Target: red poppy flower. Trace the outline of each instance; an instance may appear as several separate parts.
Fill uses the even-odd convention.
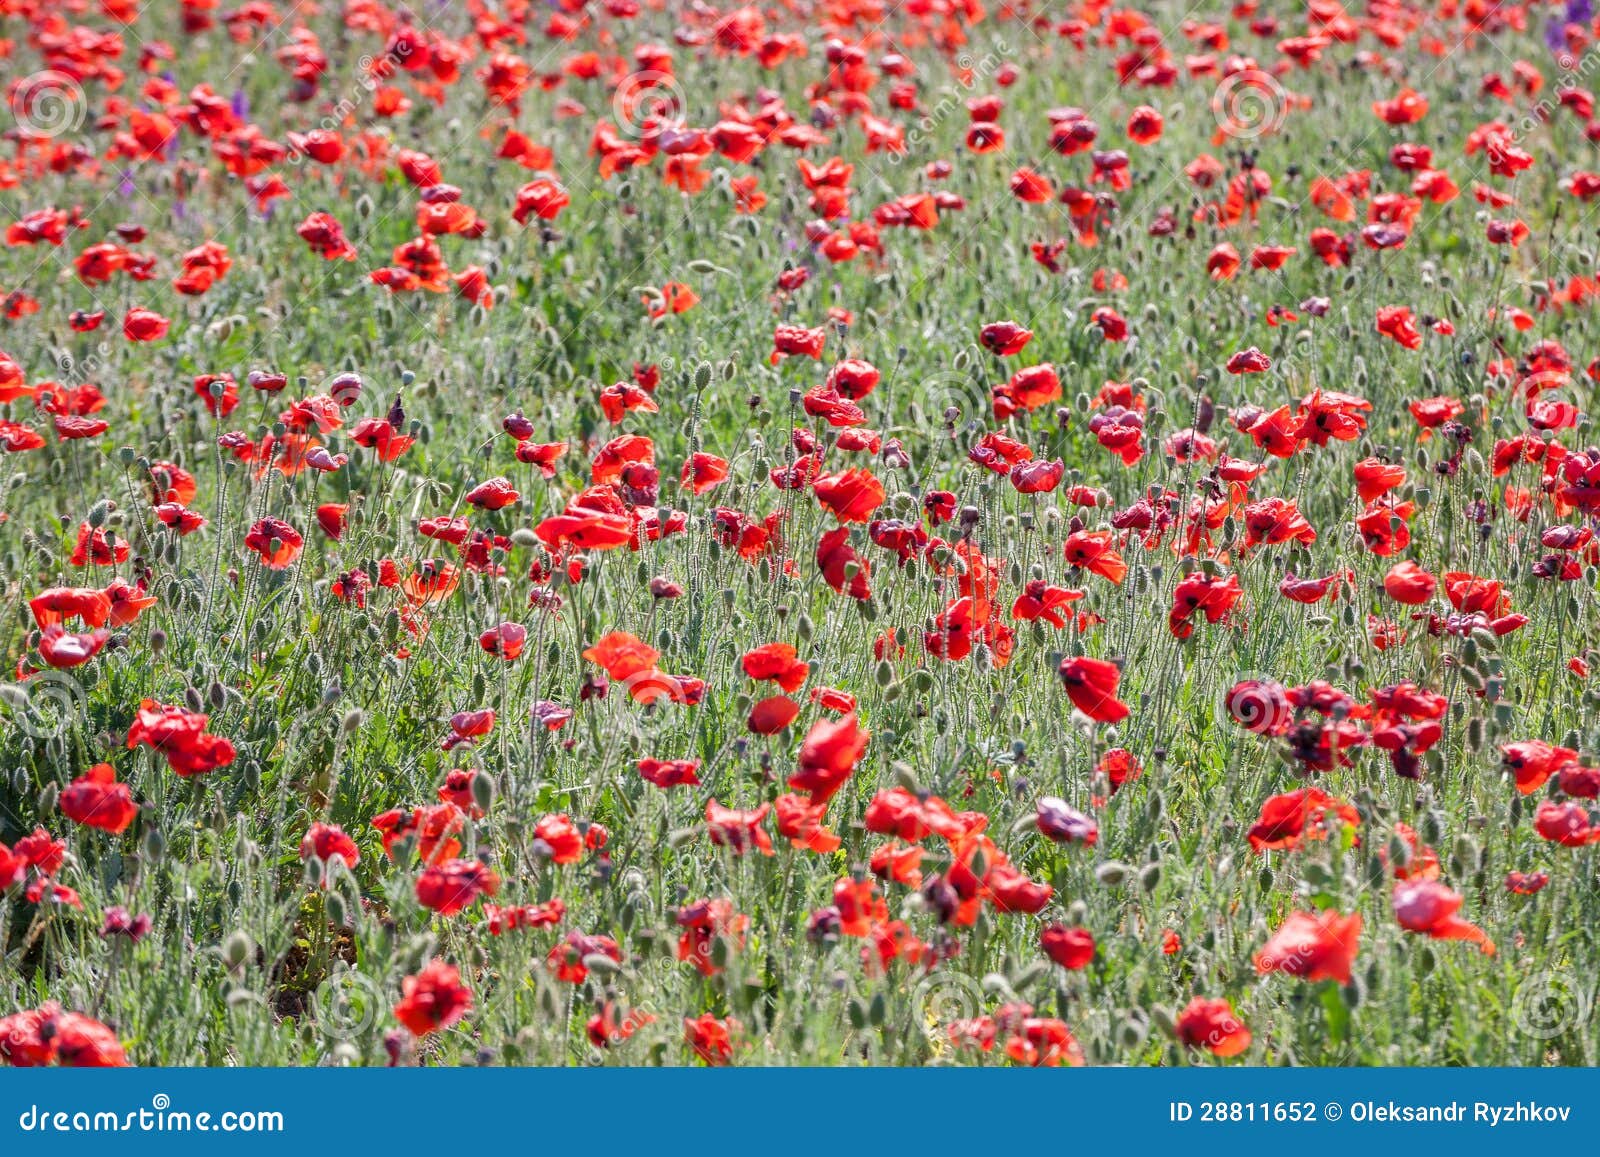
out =
[[[338,826],[317,821],[310,826],[300,845],[299,853],[302,860],[315,858],[325,863],[337,858],[343,861],[348,868],[355,868],[360,860],[360,853],[353,839]]]
[[[729,465],[727,460],[713,455],[696,452],[685,462],[679,480],[696,495],[703,494],[717,486],[729,476]]]
[[[809,673],[809,664],[798,660],[796,650],[792,645],[781,643],[767,643],[748,652],[741,659],[741,666],[746,675],[758,681],[767,680],[776,681],[785,692],[793,693],[799,689]]]
[[[676,954],[678,960],[689,962],[703,976],[714,976],[724,972],[724,966],[717,962],[716,946],[719,941],[730,949],[742,948],[750,921],[748,916],[736,912],[731,901],[723,898],[701,900],[678,909],[675,915],[676,923],[685,930],[680,934]]]
[[[175,706],[167,706],[148,699],[142,701],[128,733],[126,744],[129,749],[143,744],[163,755],[172,769],[181,777],[206,774],[232,762],[236,753],[231,741],[205,731],[210,717]]]
[[[48,1002],[35,1010],[26,1010],[0,1018],[0,1063],[21,1067],[45,1066],[54,1063],[62,1067],[98,1068],[128,1066],[125,1051],[112,1030],[94,1019],[75,1012],[64,1011],[55,1002]]]
[[[351,439],[359,445],[377,452],[380,459],[385,462],[394,461],[415,443],[414,437],[399,434],[399,426],[390,420],[379,418],[364,418],[351,429]]]
[[[774,350],[770,357],[771,364],[776,365],[786,356],[802,356],[820,360],[826,340],[826,328],[820,326],[813,329],[780,323],[774,331]]]
[[[541,220],[554,221],[570,203],[570,197],[565,189],[555,180],[548,178],[539,178],[520,187],[515,195],[515,205],[512,216],[518,224],[526,225],[530,217],[536,217]]]
[[[1408,87],[1404,88],[1390,100],[1374,102],[1372,106],[1374,113],[1388,125],[1404,125],[1416,123],[1425,117],[1429,108],[1429,101],[1423,96]]]
[[[1049,924],[1040,930],[1040,946],[1043,952],[1058,965],[1069,970],[1083,969],[1093,958],[1095,953],[1095,940],[1087,929],[1066,926],[1059,924]]]
[[[487,510],[500,510],[517,502],[521,496],[508,480],[502,477],[496,477],[481,483],[469,491],[464,497],[464,501]]]
[[[440,863],[454,858],[462,848],[460,842],[453,837],[462,831],[466,818],[462,810],[450,802],[406,811],[396,808],[372,818],[372,826],[380,832],[385,854],[393,861],[402,841],[412,840],[416,853],[424,863]]]
[[[470,990],[461,983],[460,973],[455,966],[434,958],[418,974],[406,977],[402,983],[402,998],[395,1008],[395,1016],[406,1029],[419,1038],[450,1027],[461,1020],[473,1008]]]
[[[870,735],[861,727],[855,714],[851,713],[836,721],[820,720],[813,724],[801,746],[796,772],[788,779],[788,785],[795,790],[808,793],[814,804],[826,803],[852,774],[864,755]]]
[[[139,814],[128,785],[117,781],[114,768],[109,764],[100,762],[61,791],[59,802],[62,812],[75,822],[116,834],[123,832]]]
[[[1076,531],[1068,536],[1064,545],[1064,556],[1070,566],[1086,569],[1108,580],[1119,586],[1127,575],[1128,567],[1123,558],[1111,545],[1114,536],[1109,532]]]
[[[1402,306],[1386,306],[1378,309],[1376,324],[1377,332],[1395,341],[1403,347],[1409,349],[1419,349],[1422,343],[1421,333],[1417,330],[1410,308]]]
[[[496,873],[479,860],[447,859],[427,866],[416,882],[416,896],[419,903],[443,916],[450,916],[467,908],[481,896],[493,896],[498,892],[500,881]]]
[[[48,666],[59,669],[69,669],[78,667],[92,660],[104,647],[110,639],[110,632],[103,628],[85,633],[70,633],[62,626],[54,625],[44,629],[38,641],[38,651],[41,658]]]
[[[1035,494],[1052,492],[1059,485],[1065,471],[1064,461],[1060,458],[1050,461],[1034,461],[1018,463],[1012,466],[1008,479],[1019,494]]]
[[[866,523],[885,499],[885,489],[881,481],[868,471],[858,468],[852,468],[840,473],[824,475],[816,479],[813,485],[818,501],[842,522]]]
[[[1523,873],[1518,870],[1507,873],[1504,883],[1506,890],[1518,895],[1534,895],[1550,884],[1550,875],[1546,872]]]
[[[1025,166],[1014,171],[1010,179],[1010,190],[1017,199],[1028,204],[1040,204],[1050,202],[1054,197],[1054,189],[1047,177],[1033,169]]]
[[[1237,375],[1263,372],[1272,366],[1271,360],[1254,346],[1235,353],[1229,359],[1225,367],[1228,373]]]
[[[251,528],[244,539],[245,546],[258,554],[263,564],[269,569],[278,570],[288,567],[299,557],[303,546],[303,537],[293,527],[279,519],[269,517],[258,520]]]
[[[1573,802],[1563,803],[1547,799],[1539,805],[1534,820],[1534,829],[1542,839],[1567,847],[1577,847],[1600,843],[1600,827],[1595,824],[1583,806]]]
[[[601,666],[612,680],[625,681],[639,673],[653,669],[660,654],[627,632],[612,632],[603,637],[582,654],[584,658]]]
[[[1477,944],[1485,955],[1493,955],[1496,947],[1481,928],[1456,916],[1464,898],[1435,880],[1410,880],[1397,883],[1392,898],[1392,906],[1397,922],[1408,931],[1427,935],[1433,939],[1462,940]]]
[[[480,648],[488,654],[497,656],[509,662],[519,658],[523,650],[527,636],[526,628],[514,622],[504,622],[482,633],[478,640]]]
[[[1188,1048],[1204,1049],[1216,1056],[1225,1058],[1240,1055],[1248,1049],[1252,1040],[1252,1033],[1237,1016],[1227,1000],[1196,997],[1179,1014],[1174,1025],[1178,1040]]]
[[[778,834],[790,840],[792,847],[824,854],[834,851],[841,845],[840,836],[822,826],[827,807],[827,803],[816,803],[803,794],[786,793],[774,801]]]
[[[1062,612],[1073,603],[1085,597],[1085,592],[1069,588],[1049,585],[1043,580],[1030,580],[1011,608],[1011,616],[1018,621],[1030,621],[1043,620],[1058,629],[1064,629],[1068,623]]]
[[[1345,917],[1332,909],[1316,914],[1293,911],[1257,954],[1254,961],[1257,972],[1263,975],[1277,971],[1309,981],[1335,980],[1342,984],[1349,984],[1351,965],[1359,947],[1362,919],[1360,912]]]
[[[1349,828],[1359,825],[1359,814],[1353,806],[1314,787],[1308,787],[1290,793],[1272,796],[1263,803],[1258,820],[1250,829],[1248,835],[1251,847],[1257,854],[1270,850],[1291,850],[1300,846],[1306,839],[1327,839],[1331,825]]]
[[[1225,619],[1244,593],[1237,576],[1231,574],[1224,578],[1197,571],[1180,579],[1175,588],[1168,620],[1171,633],[1178,639],[1188,638],[1193,632],[1193,616],[1203,613],[1209,623],[1216,624]]]
[[[714,845],[730,848],[737,855],[742,855],[753,849],[769,856],[775,854],[770,838],[762,824],[773,807],[770,803],[753,810],[729,809],[712,799],[707,802],[705,816],[708,833]]]
[[[1369,503],[1403,484],[1406,479],[1406,472],[1403,466],[1383,462],[1375,458],[1366,458],[1355,464],[1354,471],[1358,495],[1364,503]]]
[[[1021,351],[1033,337],[1033,332],[1012,321],[1005,321],[985,324],[980,331],[980,343],[993,354],[1003,357],[1011,356]]]
[[[741,1023],[734,1018],[718,1019],[710,1013],[706,1013],[697,1018],[684,1017],[683,1021],[685,1040],[696,1056],[709,1066],[727,1065],[732,1060],[736,1039],[742,1031]]]
[[[701,782],[698,777],[700,761],[696,759],[662,760],[650,757],[638,759],[637,766],[641,776],[644,780],[658,787],[667,788],[683,785],[698,786]]]
[[[747,719],[747,726],[753,733],[761,735],[776,735],[789,726],[799,714],[799,706],[786,696],[776,695],[761,700],[753,706]]]
[[[1022,1019],[1015,1032],[1008,1037],[1005,1046],[1006,1055],[1017,1063],[1037,1067],[1082,1066],[1084,1060],[1081,1047],[1063,1022],[1049,1018],[1036,1018],[1029,1016]]]
[[[1116,698],[1122,671],[1114,664],[1103,660],[1080,656],[1063,659],[1058,672],[1069,698],[1077,709],[1098,722],[1111,723],[1119,722],[1129,714],[1129,707]]]
[[[1157,110],[1147,105],[1142,105],[1135,108],[1130,115],[1127,126],[1127,134],[1130,140],[1139,145],[1149,145],[1160,139],[1164,126],[1163,118]]]

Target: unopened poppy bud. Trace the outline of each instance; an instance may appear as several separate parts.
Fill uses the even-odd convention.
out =
[[[242,968],[252,951],[252,944],[248,935],[243,930],[236,930],[225,939],[221,948],[221,956],[224,963],[234,970]]]
[[[1138,1049],[1148,1036],[1149,1022],[1145,1013],[1138,1009],[1130,1009],[1121,1027],[1120,1034],[1122,1046],[1131,1049]]]
[[[474,806],[479,812],[487,812],[492,804],[494,796],[494,785],[492,779],[486,774],[481,772],[473,776],[471,783],[471,790]]]
[[[1098,881],[1106,887],[1119,887],[1125,882],[1131,871],[1128,865],[1119,861],[1107,861],[1096,868],[1095,874]]]

